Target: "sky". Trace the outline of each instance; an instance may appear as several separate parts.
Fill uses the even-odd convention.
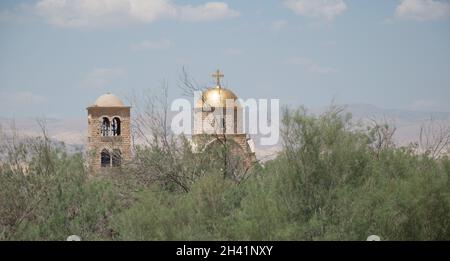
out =
[[[32,1],[2,0],[0,4],[0,117],[25,117],[78,118],[86,116],[86,109],[101,93],[112,92],[127,101],[133,94],[158,92],[164,82],[168,83],[171,100],[183,95],[179,87],[183,67],[199,86],[214,86],[214,80],[210,75],[219,68],[225,75],[222,83],[243,99],[254,98],[280,99],[281,105],[315,107],[327,106],[332,103],[345,104],[370,104],[384,108],[450,112],[450,1],[446,0],[246,0],[237,0],[216,2],[205,0],[36,0]]]

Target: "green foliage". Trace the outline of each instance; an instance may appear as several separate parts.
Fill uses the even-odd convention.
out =
[[[0,181],[2,185],[0,192],[0,239],[63,240],[70,234],[77,234],[88,240],[364,240],[371,234],[379,235],[384,240],[450,240],[450,160],[446,158],[437,159],[415,152],[409,148],[397,147],[379,133],[390,133],[387,126],[364,129],[352,124],[349,117],[334,109],[320,116],[310,116],[302,109],[294,111],[285,109],[284,113],[282,134],[285,145],[277,158],[257,167],[247,179],[239,180],[231,178],[219,168],[223,161],[211,159],[211,153],[203,157],[193,153],[185,146],[171,145],[173,150],[163,150],[159,147],[142,147],[135,165],[116,175],[88,179],[81,154],[69,155],[43,141],[18,144],[3,152],[3,162],[0,166]],[[141,181],[147,177],[154,177],[155,172],[160,179]],[[28,169],[24,171],[19,163],[26,163]],[[188,189],[180,189],[179,180]]]
[[[75,234],[79,235],[84,239],[107,239],[111,237],[107,224],[108,216],[114,211],[117,196],[108,182],[102,181],[88,181],[84,168],[84,162],[81,154],[67,155],[64,148],[51,145],[48,140],[44,139],[29,139],[8,148],[9,161],[3,162],[0,169],[0,183],[3,187],[0,191],[0,239],[17,240],[64,240],[68,235]]]
[[[194,185],[189,193],[172,193],[155,188],[139,193],[139,199],[137,203],[127,210],[116,216],[113,222],[116,231],[121,231],[118,239],[133,240],[210,240],[229,239],[229,227],[234,223],[230,218],[239,205],[242,192],[240,186],[228,179],[224,179],[222,175],[218,173],[211,173],[211,175],[205,176],[199,179]]]

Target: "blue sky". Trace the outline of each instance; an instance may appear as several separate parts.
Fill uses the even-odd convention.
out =
[[[225,72],[224,85],[243,98],[279,98],[281,104],[296,106],[319,107],[329,105],[333,99],[337,103],[366,103],[385,108],[440,111],[450,111],[450,0],[299,0],[235,1],[127,0],[57,0],[19,1],[1,0],[0,5],[0,109],[2,117],[86,117],[85,109],[101,94],[109,91],[124,98],[148,90],[156,91],[165,80],[169,83],[171,99],[181,96],[178,86],[183,66],[200,85],[213,85],[211,74],[218,68]]]

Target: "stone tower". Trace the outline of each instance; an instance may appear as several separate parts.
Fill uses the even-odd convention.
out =
[[[243,120],[243,110],[239,103],[238,98],[231,90],[221,87],[220,78],[225,76],[218,71],[212,76],[216,78],[216,86],[208,89],[202,92],[202,96],[196,102],[194,110],[194,128],[192,138],[195,150],[199,152],[203,151],[209,147],[213,143],[226,141],[230,143],[232,153],[236,155],[239,154],[246,169],[251,167],[256,160],[253,141],[247,135],[244,131]]]
[[[130,111],[131,107],[125,106],[121,100],[113,94],[107,93],[99,97],[92,106],[87,108],[88,114],[88,142],[87,147],[89,155],[89,163],[90,167],[93,172],[106,171],[119,167],[131,158],[131,142],[130,119]]]

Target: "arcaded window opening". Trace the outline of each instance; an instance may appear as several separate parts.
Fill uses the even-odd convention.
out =
[[[113,118],[112,125],[112,135],[115,136],[120,136],[121,134],[121,122],[119,118],[118,117],[114,117],[116,118]]]
[[[101,132],[102,136],[109,136],[110,132],[110,122],[108,118],[107,117],[103,117],[101,129]]]
[[[105,148],[103,151],[102,149],[101,156],[101,167],[110,167],[111,163],[111,157],[109,153]]]

